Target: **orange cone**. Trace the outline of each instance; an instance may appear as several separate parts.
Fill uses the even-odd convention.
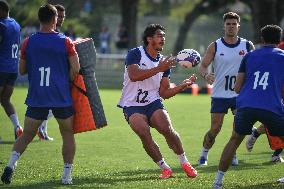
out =
[[[210,95],[212,94],[212,87],[214,87],[210,84],[207,84],[207,94]]]
[[[199,91],[199,89],[198,84],[192,84],[191,87],[192,91],[192,95],[197,96]]]

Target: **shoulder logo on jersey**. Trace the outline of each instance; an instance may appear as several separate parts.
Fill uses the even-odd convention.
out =
[[[224,55],[223,51],[221,54],[220,52],[220,56],[224,56]]]
[[[242,49],[239,53],[239,55],[243,56],[244,54],[245,56],[245,51],[243,50]]]

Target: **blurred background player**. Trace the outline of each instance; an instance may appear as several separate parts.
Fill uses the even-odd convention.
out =
[[[55,31],[60,32],[60,28],[61,28],[64,22],[65,18],[65,9],[63,5],[57,4],[58,5],[54,5],[57,10],[58,17],[57,20],[56,27]],[[39,126],[38,132],[38,136],[41,140],[52,141],[53,141],[53,138],[48,136],[47,127],[48,120],[44,120],[40,127]],[[48,118],[52,117],[52,112],[53,111],[49,110],[49,114],[47,119],[50,119]]]
[[[218,135],[222,127],[225,114],[227,114],[230,108],[234,115],[236,107],[236,98],[237,94],[235,93],[234,88],[237,73],[242,59],[246,53],[254,49],[254,45],[248,40],[238,37],[238,33],[240,28],[240,19],[239,15],[233,12],[224,13],[223,19],[224,23],[224,36],[209,45],[199,68],[200,75],[210,84],[213,84],[213,89],[211,97],[211,126],[208,132],[204,135],[203,146],[198,164],[201,165],[207,165],[208,153],[215,141],[216,136]],[[232,165],[238,165],[238,161],[235,155],[232,161]],[[208,68],[211,63],[214,70],[210,74]]]
[[[151,136],[150,127],[155,128],[158,132],[164,136],[168,145],[178,157],[181,165],[188,177],[197,177],[197,172],[188,161],[185,153],[178,133],[174,130],[168,113],[165,109],[160,98],[166,99],[170,98],[190,87],[195,82],[196,78],[194,75],[184,81],[178,86],[171,88],[170,85],[170,68],[175,65],[175,58],[171,56],[164,58],[160,53],[163,49],[165,42],[165,28],[158,24],[151,24],[146,27],[143,36],[143,41],[144,45],[130,50],[127,55],[125,62],[125,70],[122,94],[118,107],[123,108],[123,113],[131,128],[139,137],[146,152],[152,159],[162,170],[161,179],[166,179],[172,176],[172,170],[163,158],[158,145]]]
[[[49,4],[39,7],[38,16],[40,23],[40,31],[24,40],[21,50],[20,69],[21,74],[28,74],[29,84],[28,92],[26,100],[27,107],[24,132],[15,143],[12,152],[8,165],[4,169],[1,179],[4,184],[9,184],[11,181],[16,162],[36,135],[39,125],[47,118],[50,108],[59,125],[61,135],[63,140],[62,151],[64,166],[62,181],[63,184],[72,184],[71,170],[75,153],[75,140],[73,130],[73,111],[70,87],[70,80],[73,80],[75,76],[79,71],[79,59],[74,45],[70,39],[64,35],[55,31],[55,27],[57,20],[57,11],[55,7]]]
[[[235,91],[240,94],[237,98],[237,110],[234,122],[234,130],[231,137],[225,147],[222,154],[219,164],[219,169],[216,175],[213,188],[222,188],[223,176],[230,166],[230,162],[237,149],[246,135],[250,135],[253,125],[258,121],[265,125],[272,137],[273,136],[278,136],[284,141],[284,106],[282,100],[282,89],[284,85],[284,76],[283,72],[284,68],[284,51],[278,48],[277,45],[280,42],[282,30],[279,26],[273,25],[267,25],[261,29],[261,35],[263,46],[260,48],[248,53],[243,59],[240,67],[235,86]],[[278,180],[280,182],[284,182],[284,177]]]
[[[1,105],[4,109],[6,114],[10,119],[14,127],[15,140],[21,135],[23,131],[21,127],[14,107],[10,100],[14,89],[14,85],[18,75],[19,54],[20,40],[20,26],[13,18],[9,17],[9,5],[6,1],[0,0],[0,97]]]
[[[265,134],[265,127],[262,123],[258,128],[254,127],[253,127],[251,135],[250,134],[246,142],[246,147],[249,152],[251,152],[255,143],[257,139],[261,134]],[[281,154],[283,150],[282,148],[275,150],[273,154],[272,153],[271,161],[273,162],[277,162],[284,163],[284,161],[281,155]]]

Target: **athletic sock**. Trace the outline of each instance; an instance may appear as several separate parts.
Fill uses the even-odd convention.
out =
[[[223,177],[225,173],[225,172],[218,170],[218,171],[215,178],[214,184],[218,185],[222,185]]]
[[[16,114],[11,114],[9,117],[14,127],[14,129],[16,129],[18,125],[19,127],[20,125],[17,114],[15,113]]]
[[[66,177],[67,178],[71,176],[72,167],[73,165],[68,163],[64,163],[63,177]]]
[[[201,153],[201,157],[205,157],[205,159],[208,159],[208,155],[209,149],[205,149],[203,146]]]
[[[163,160],[158,161],[156,164],[162,169],[171,169],[169,165],[165,162],[164,158],[161,159]]]
[[[12,151],[9,162],[7,166],[13,169],[15,169],[16,164],[18,159],[19,159],[20,155],[21,154],[15,151]]]
[[[179,159],[181,164],[187,163],[188,161],[187,156],[186,158],[185,152],[179,155],[178,156]]]
[[[261,135],[260,134],[257,130],[258,129],[254,129],[252,132],[252,135],[256,138],[257,138]]]

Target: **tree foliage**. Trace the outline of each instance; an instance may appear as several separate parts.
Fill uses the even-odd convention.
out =
[[[202,0],[196,4],[194,8],[186,13],[184,20],[179,29],[178,36],[174,48],[174,52],[177,53],[181,49],[183,49],[187,36],[187,34],[192,25],[199,16],[206,14],[211,14],[217,11],[227,5],[235,3],[238,1],[240,1],[249,6],[251,10],[251,15],[254,28],[254,39],[253,39],[255,43],[259,43],[260,39],[259,34],[260,28],[268,24],[275,24],[280,25],[281,20],[284,15],[284,0],[249,0],[251,1],[243,0]]]

